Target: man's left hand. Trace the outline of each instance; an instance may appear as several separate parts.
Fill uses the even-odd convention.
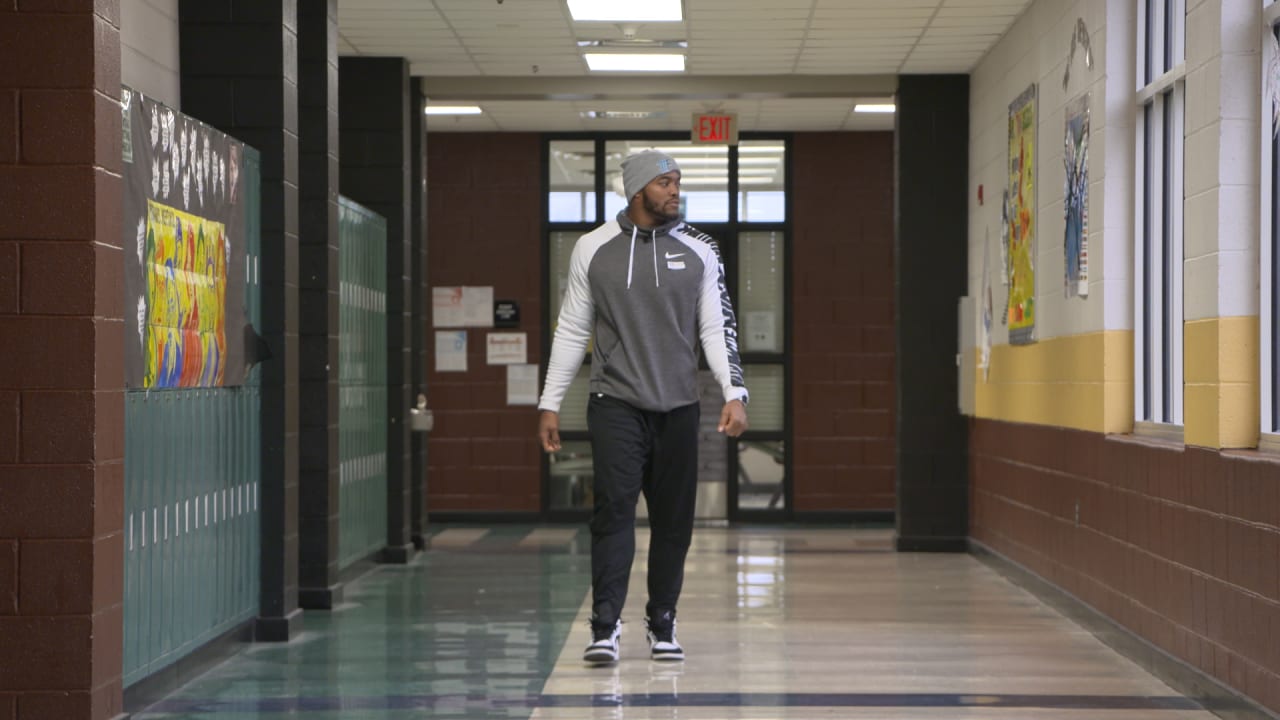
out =
[[[731,437],[739,437],[748,427],[748,420],[744,404],[740,400],[734,399],[725,404],[719,421],[718,432],[722,432]]]

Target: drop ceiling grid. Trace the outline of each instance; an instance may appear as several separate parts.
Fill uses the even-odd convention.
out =
[[[688,40],[688,75],[865,74],[969,71],[1025,10],[1030,0],[684,0],[685,22],[640,25],[640,37]],[[562,0],[508,0],[500,5],[492,0],[343,0],[338,11],[340,53],[407,57],[414,75],[524,77],[534,84],[542,76],[588,76],[576,40],[622,37],[622,30],[613,23],[573,23]],[[441,129],[493,129],[497,126],[542,123],[533,130],[599,129],[604,121],[582,120],[576,103],[525,101],[511,103],[515,108],[492,111],[498,118],[431,119],[430,127]],[[744,129],[772,129],[765,126],[788,121],[793,129],[806,129],[808,124],[832,123],[827,129],[856,129],[869,122],[881,128],[885,120],[841,112],[802,112],[796,100],[778,99],[765,101],[739,101],[734,106]],[[689,108],[709,103],[668,102],[665,120],[634,121],[684,129]]]

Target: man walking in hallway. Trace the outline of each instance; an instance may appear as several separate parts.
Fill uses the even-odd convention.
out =
[[[651,530],[648,560],[646,626],[653,660],[684,660],[684,652],[676,638],[675,618],[695,513],[699,411],[698,353],[701,346],[725,399],[717,430],[735,438],[747,429],[747,393],[738,355],[736,323],[717,246],[711,238],[683,222],[680,212],[680,170],[673,157],[657,151],[642,151],[621,163],[628,206],[612,220],[579,239],[572,252],[567,287],[553,342],[540,408],[539,437],[545,452],[560,450],[558,410],[594,336],[587,416],[592,445],[595,499],[592,520],[592,638],[583,655],[587,662],[606,663],[618,660],[621,620],[635,548],[635,512],[640,491],[645,494]]]

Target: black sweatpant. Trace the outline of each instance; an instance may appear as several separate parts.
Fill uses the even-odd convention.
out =
[[[609,396],[593,393],[588,400],[588,427],[592,444],[594,479],[594,510],[590,525],[592,533],[593,615],[598,622],[612,623],[620,617],[626,598],[635,551],[635,517],[639,492],[645,492],[651,531],[647,577],[649,598],[645,611],[649,617],[662,610],[675,611],[682,587],[685,560],[691,539],[696,500],[698,431],[700,407],[697,403],[665,412],[644,411]]]

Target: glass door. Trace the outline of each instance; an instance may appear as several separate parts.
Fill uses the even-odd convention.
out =
[[[544,364],[549,351],[567,279],[569,259],[577,239],[624,209],[620,164],[627,154],[654,147],[675,157],[682,170],[682,209],[687,222],[716,239],[724,264],[725,282],[738,317],[740,354],[751,399],[748,410],[751,429],[739,439],[728,439],[715,431],[723,401],[718,387],[703,361],[698,519],[704,522],[745,519],[775,520],[790,517],[790,462],[787,450],[790,433],[788,266],[787,138],[746,138],[736,147],[695,145],[685,136],[667,134],[642,137],[606,135],[553,135],[546,139],[545,271]],[[544,466],[544,515],[550,519],[585,518],[592,506],[591,454],[585,412],[591,353],[561,406],[562,451],[547,457]]]

